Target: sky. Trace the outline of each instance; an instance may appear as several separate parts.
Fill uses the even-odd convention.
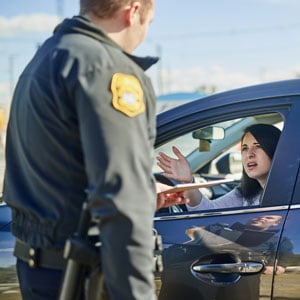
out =
[[[154,20],[150,26],[148,34],[142,45],[133,53],[142,56],[160,56],[159,63],[146,72],[151,78],[157,95],[178,92],[194,92],[201,89],[221,91],[264,82],[294,78],[300,76],[300,0],[187,0],[183,1],[165,0],[156,0]],[[37,48],[45,39],[51,35],[54,28],[61,19],[78,14],[79,8],[79,0],[0,0],[0,103],[10,103],[14,87],[21,72],[34,54]]]

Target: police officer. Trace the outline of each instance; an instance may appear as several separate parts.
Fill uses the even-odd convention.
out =
[[[53,34],[39,49],[20,77],[16,87],[12,103],[7,135],[4,199],[12,209],[12,231],[16,238],[15,254],[17,258],[17,269],[23,300],[48,299],[57,299],[64,263],[62,251],[66,240],[76,229],[83,201],[87,199],[92,217],[99,221],[102,245],[101,258],[105,283],[110,299],[120,300],[125,299],[155,299],[153,273],[152,217],[156,207],[156,191],[152,171],[153,145],[155,137],[155,97],[150,80],[143,72],[158,59],[135,57],[131,53],[143,41],[154,13],[154,0],[80,0],[80,15],[64,21],[57,26]]]

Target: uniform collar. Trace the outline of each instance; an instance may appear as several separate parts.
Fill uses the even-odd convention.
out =
[[[68,18],[64,20],[54,29],[54,33],[68,34],[69,33],[78,33],[86,35],[99,41],[107,44],[113,47],[118,48],[127,56],[137,64],[145,71],[158,61],[160,59],[157,57],[151,57],[149,56],[145,57],[141,57],[130,54],[126,52],[116,43],[109,37],[105,33],[105,32],[97,27],[87,19],[81,16],[75,16],[70,19]]]

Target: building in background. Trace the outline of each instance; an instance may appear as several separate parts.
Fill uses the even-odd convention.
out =
[[[0,105],[0,144],[1,148],[4,148],[5,144],[6,131],[7,125],[7,111],[6,107]]]

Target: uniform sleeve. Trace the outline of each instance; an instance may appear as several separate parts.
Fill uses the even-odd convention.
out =
[[[96,71],[92,76],[80,78],[81,86],[76,92],[76,104],[78,116],[88,184],[87,192],[92,215],[99,220],[102,245],[101,255],[108,288],[114,296],[113,299],[150,299],[151,295],[142,295],[145,291],[149,291],[149,286],[153,287],[152,223],[156,204],[156,196],[154,182],[152,177],[153,139],[151,132],[155,116],[149,116],[148,111],[150,103],[146,103],[145,96],[126,88],[125,83],[130,87],[130,77],[121,78],[119,82],[113,83],[114,74],[108,70],[104,72]],[[143,100],[145,107],[137,112],[131,105]],[[126,112],[126,108],[132,108],[133,112]],[[119,103],[113,103],[114,98]]]
[[[147,115],[147,107],[142,111],[133,116],[127,115],[119,108],[113,107],[113,95],[111,91],[111,83],[113,74],[102,76],[96,72],[97,76],[93,80],[86,78],[82,85],[81,90],[78,91],[77,108],[81,138],[87,174],[89,182],[88,192],[91,205],[96,213],[99,203],[105,199],[113,201],[113,206],[124,207],[128,210],[131,209],[138,210],[143,208],[137,208],[136,202],[141,196],[152,204],[152,212],[155,204],[153,198],[155,189],[152,180],[153,139],[150,135],[149,125],[151,121]],[[130,200],[125,204],[121,200],[125,198]],[[130,95],[123,96],[120,91],[119,97],[130,97]],[[140,192],[136,196],[135,192]]]

